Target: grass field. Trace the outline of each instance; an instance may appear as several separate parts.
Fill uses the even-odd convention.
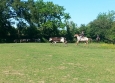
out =
[[[94,43],[88,44],[90,45],[80,44],[77,46],[74,44],[76,43],[72,44],[69,43],[68,46],[65,47],[64,45],[60,43],[55,46],[48,43],[13,43],[9,44],[0,44],[0,83],[115,83],[115,45],[109,44],[97,43],[99,44]]]

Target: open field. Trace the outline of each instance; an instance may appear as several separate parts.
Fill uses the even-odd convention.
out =
[[[0,44],[0,83],[115,83],[115,45],[98,43],[99,44],[94,43],[88,44],[90,45],[80,44],[77,46],[74,44],[70,44],[69,42],[68,46],[62,46],[64,45],[60,43],[55,46],[48,43],[13,43],[9,44]]]

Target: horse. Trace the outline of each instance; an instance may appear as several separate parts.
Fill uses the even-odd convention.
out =
[[[49,40],[52,44],[56,44],[57,42],[64,43],[66,46],[67,42],[67,41],[65,37],[50,37]]]
[[[75,34],[74,37],[77,37],[77,42],[76,42],[78,46],[79,41],[80,42],[86,42],[87,45],[88,43],[89,38],[80,36],[81,35]]]
[[[99,42],[100,41],[100,37],[96,37],[96,42]]]

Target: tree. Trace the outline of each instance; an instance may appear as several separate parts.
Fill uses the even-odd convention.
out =
[[[39,26],[36,27],[40,28],[41,31],[42,29],[42,36],[46,37],[47,38],[51,37],[52,36],[59,36],[60,29],[63,29],[64,27],[63,19],[64,20],[65,18],[66,20],[65,15],[67,16],[65,12],[64,14],[65,8],[64,10],[63,6],[60,6],[56,4],[53,4],[53,2],[43,2],[43,0],[38,0],[35,5],[36,7],[34,12],[33,10],[34,14],[33,17],[32,15],[33,21],[33,22]]]
[[[5,0],[3,1],[1,1],[0,6],[0,41],[3,39],[7,39],[7,38],[10,34],[10,32],[11,28],[12,28],[10,23],[8,19],[10,18],[10,7],[8,6],[8,2]]]
[[[108,42],[113,42],[111,43],[115,44],[115,20],[112,24],[111,30],[110,28],[107,33],[106,39],[108,39]]]
[[[78,32],[77,25],[72,21],[66,21],[66,25],[67,31],[66,37],[69,42],[73,42],[74,40],[74,34]]]
[[[104,42],[104,40],[108,40],[108,35],[111,35],[110,32],[112,25],[114,21],[114,17],[115,13],[114,11],[110,11],[107,13],[100,13],[97,17],[97,19],[93,20],[95,21],[90,22],[89,26],[90,24],[90,32],[91,30],[90,34],[94,37],[92,38],[95,38],[97,34],[100,35],[101,38]]]

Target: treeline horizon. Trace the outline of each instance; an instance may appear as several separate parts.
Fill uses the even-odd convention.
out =
[[[54,4],[53,2],[49,1],[45,2],[42,0],[36,0],[38,1],[30,0],[25,1],[21,0],[3,0],[5,1],[0,1],[0,42],[4,42],[8,43],[12,42],[16,39],[20,40],[21,39],[35,39],[40,38],[41,40],[41,42],[48,42],[49,37],[60,37],[62,36],[66,38],[68,42],[75,42],[74,34],[80,34],[82,30],[83,32],[84,30],[85,36],[92,38],[94,41],[96,38],[98,34],[102,42],[111,43],[115,43],[115,11],[113,10],[107,12],[101,13],[98,14],[96,19],[93,20],[86,25],[85,24],[81,24],[78,28],[77,24],[72,21],[70,21],[68,20],[72,17],[69,15],[70,14],[65,12],[65,8],[62,6],[57,5],[59,4]],[[16,26],[17,27],[13,26],[16,22]]]

